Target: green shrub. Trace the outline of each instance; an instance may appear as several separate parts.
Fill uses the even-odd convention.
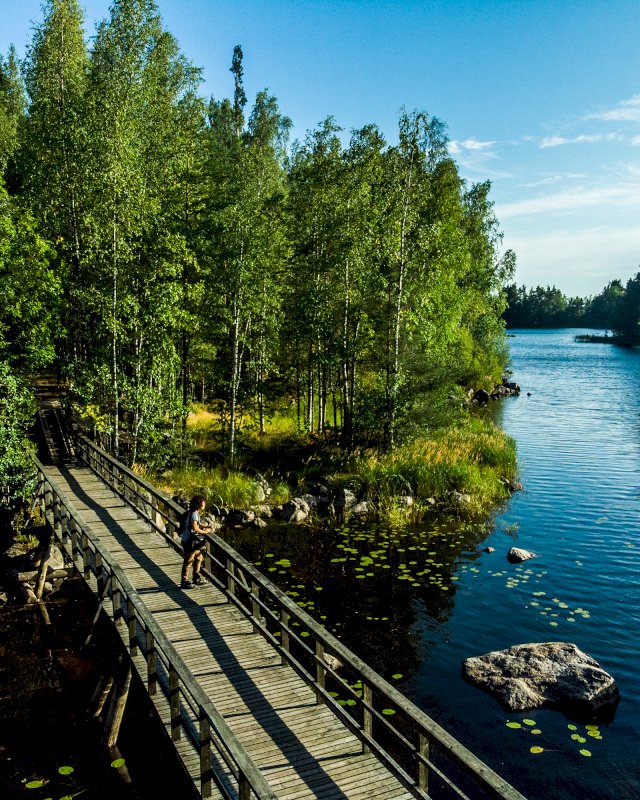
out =
[[[27,432],[33,422],[35,411],[35,404],[32,393],[20,379],[11,373],[7,365],[0,362],[0,492],[4,522],[9,522],[25,503],[25,499],[33,492],[36,474],[35,467],[30,457],[33,447],[27,439]]]

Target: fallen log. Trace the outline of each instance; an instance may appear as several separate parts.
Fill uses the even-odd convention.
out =
[[[67,568],[61,568],[49,570],[46,575],[47,580],[55,580],[73,577],[74,571],[72,567]],[[19,582],[28,582],[35,581],[40,570],[28,570],[30,571],[14,572],[13,577]]]
[[[39,602],[37,597],[35,593],[29,583],[19,581],[17,584],[20,590],[27,600],[28,604],[36,604]]]

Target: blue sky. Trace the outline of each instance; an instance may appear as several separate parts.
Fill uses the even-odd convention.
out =
[[[640,270],[640,46],[640,3],[636,0],[476,0],[423,0],[158,0],[164,24],[177,38],[185,55],[203,70],[202,94],[220,98],[233,92],[229,68],[234,45],[240,44],[244,50],[245,87],[250,100],[267,87],[293,122],[293,138],[300,138],[329,114],[347,131],[374,122],[393,143],[400,108],[424,110],[447,123],[452,152],[468,182],[491,180],[494,205],[504,236],[504,247],[516,250],[518,284],[555,285],[568,295],[593,296],[615,277],[625,281]],[[0,0],[0,52],[14,42],[20,56],[31,38],[33,24],[41,19],[40,0]],[[111,0],[84,0],[87,36],[93,35],[96,22],[106,16]]]

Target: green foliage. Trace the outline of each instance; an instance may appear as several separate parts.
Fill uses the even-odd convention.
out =
[[[349,465],[350,473],[357,477],[364,493],[376,499],[381,511],[388,512],[397,502],[397,495],[404,493],[411,494],[416,501],[418,513],[428,507],[429,498],[441,501],[454,492],[470,495],[470,501],[464,510],[466,514],[473,515],[482,511],[497,501],[506,499],[507,493],[503,480],[514,476],[515,470],[515,443],[494,425],[477,419],[470,419],[466,424],[440,430],[428,438],[419,438],[386,454],[374,452],[353,459]]]
[[[60,282],[49,265],[54,251],[38,233],[35,223],[29,212],[22,208],[16,199],[9,197],[5,189],[0,185],[0,282],[2,286],[0,297],[0,357],[17,367],[36,370],[50,363],[54,359],[53,331],[59,306]]]
[[[397,144],[389,145],[374,124],[364,126],[343,146],[339,127],[331,117],[287,151],[290,122],[267,91],[260,91],[249,109],[244,88],[243,51],[237,44],[231,60],[231,97],[206,103],[198,94],[200,71],[188,62],[163,24],[154,0],[114,0],[88,49],[78,0],[46,0],[24,64],[27,107],[14,53],[0,63],[0,167],[14,163],[16,202],[0,207],[0,265],[9,288],[0,310],[0,348],[15,364],[43,365],[55,354],[78,404],[85,406],[117,456],[160,470],[189,456],[186,415],[193,400],[218,403],[215,433],[232,467],[249,437],[266,435],[269,421],[288,403],[298,432],[336,431],[346,452],[368,443],[392,450],[416,433],[452,423],[446,396],[462,384],[488,388],[499,379],[505,360],[502,286],[513,274],[514,255],[503,253],[488,182],[467,185],[448,153],[445,124],[424,112],[400,112]],[[62,323],[54,338],[49,331],[55,315]]]
[[[35,468],[28,454],[33,449],[27,438],[27,433],[33,422],[35,407],[33,396],[22,380],[10,372],[6,363],[0,362],[0,490],[5,508],[12,514],[16,512],[25,499],[34,488]]]
[[[615,312],[612,328],[619,337],[623,344],[630,345],[637,344],[640,340],[640,272],[627,282],[623,295],[620,299]]]
[[[5,60],[0,54],[0,183],[4,183],[12,193],[18,192],[21,187],[23,176],[20,167],[20,151],[23,130],[26,120],[26,100],[20,65],[16,55],[15,49],[12,44]]]
[[[506,310],[502,313],[508,327],[591,327],[612,330],[617,340],[625,344],[636,344],[640,339],[640,272],[624,285],[617,279],[611,281],[597,296],[584,298],[567,298],[555,287],[538,287],[527,290],[526,286],[517,287],[514,283],[505,287]]]
[[[220,467],[213,469],[194,466],[186,466],[172,469],[162,474],[160,479],[166,491],[172,494],[180,494],[186,497],[190,497],[197,493],[201,493],[211,502],[229,507],[246,508],[258,502],[258,485],[255,480],[248,475],[237,471],[230,471]],[[279,484],[273,493],[272,502],[284,502],[288,497],[288,491],[283,484]]]

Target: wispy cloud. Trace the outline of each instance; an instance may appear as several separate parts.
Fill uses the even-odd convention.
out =
[[[582,180],[587,177],[585,173],[567,173],[565,174],[556,174],[548,175],[536,181],[518,184],[518,188],[535,188],[541,186],[545,186],[556,185],[565,181],[576,180]]]
[[[579,186],[555,193],[511,203],[507,203],[496,207],[496,214],[500,220],[516,217],[522,217],[547,213],[567,212],[588,207],[617,205],[618,206],[640,206],[640,185],[634,182],[618,184],[600,187],[589,187]]]
[[[640,94],[637,94],[629,99],[620,102],[618,105],[611,109],[598,112],[587,115],[584,119],[591,119],[622,122],[627,121],[640,121]]]
[[[514,176],[498,166],[499,157],[494,147],[497,143],[496,141],[483,141],[472,137],[464,140],[453,140],[449,142],[448,147],[449,153],[456,158],[458,165],[462,168],[462,172],[471,173],[475,175],[481,174],[484,179],[510,178]]]
[[[472,152],[485,151],[497,143],[494,141],[480,141],[474,138],[468,138],[467,140],[461,141],[454,140],[449,142],[449,152],[453,155],[458,155],[465,152]]]
[[[595,134],[589,135],[583,134],[572,137],[552,136],[546,137],[540,141],[539,146],[542,149],[550,148],[572,144],[593,143],[605,141],[622,141],[625,137],[619,133],[607,133],[605,134]]]

